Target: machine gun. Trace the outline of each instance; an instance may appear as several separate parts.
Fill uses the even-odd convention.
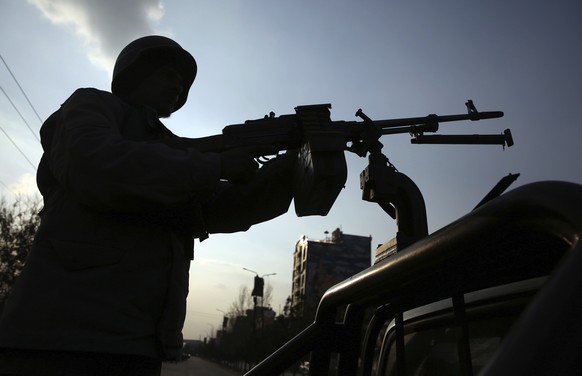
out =
[[[392,168],[387,159],[381,152],[383,145],[378,140],[384,135],[408,133],[412,136],[411,143],[468,144],[495,144],[509,147],[513,145],[513,140],[509,129],[498,135],[424,135],[438,131],[440,123],[467,120],[475,121],[503,117],[502,111],[478,112],[472,101],[468,100],[465,104],[467,108],[467,114],[440,116],[433,114],[422,117],[405,118],[373,121],[360,110],[355,113],[363,121],[332,121],[330,117],[331,104],[322,104],[299,106],[295,108],[295,114],[276,116],[273,112],[261,119],[249,120],[244,123],[226,126],[221,134],[197,139],[177,138],[163,141],[177,147],[194,147],[202,151],[222,151],[235,147],[265,145],[272,146],[278,151],[298,149],[299,159],[295,174],[294,198],[296,215],[300,216],[313,215],[327,215],[344,185],[347,178],[347,167],[344,152],[348,151],[363,157],[369,156],[370,164],[362,174],[361,179],[364,200],[378,202],[383,209],[396,219],[396,209],[393,204],[384,202],[390,184],[383,178],[378,180],[377,175],[385,175],[385,168]]]

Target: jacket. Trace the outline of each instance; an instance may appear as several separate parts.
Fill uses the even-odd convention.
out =
[[[233,185],[219,180],[220,159],[217,153],[202,153],[190,148],[172,148],[162,141],[175,136],[146,110],[133,107],[111,93],[88,88],[78,90],[42,125],[41,136],[44,152],[38,169],[37,182],[44,199],[40,225],[23,271],[12,291],[0,321],[0,348],[101,352],[144,355],[164,359],[175,359],[180,354],[188,290],[188,268],[193,255],[194,238],[204,238],[207,233],[244,231],[254,224],[286,213],[292,198],[290,177],[293,160],[275,162],[260,169],[254,182],[243,186]]]

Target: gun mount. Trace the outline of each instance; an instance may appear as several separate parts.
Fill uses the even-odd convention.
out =
[[[376,202],[388,214],[397,221],[396,250],[401,249],[427,236],[428,228],[425,203],[421,191],[410,178],[396,169],[382,152],[383,145],[379,142],[380,136],[388,134],[409,133],[413,136],[410,143],[417,144],[421,143],[444,144],[495,144],[509,147],[513,145],[513,140],[509,128],[501,135],[439,135],[425,136],[424,132],[436,132],[439,128],[439,123],[466,120],[472,121],[502,117],[504,113],[499,111],[479,113],[471,99],[465,103],[468,113],[464,115],[456,115],[440,116],[433,114],[424,117],[388,120],[375,122],[363,113],[360,108],[355,115],[363,119],[363,131],[360,139],[352,143],[350,150],[361,156],[369,155],[369,164],[360,175],[360,186],[363,192],[362,198],[367,201]]]

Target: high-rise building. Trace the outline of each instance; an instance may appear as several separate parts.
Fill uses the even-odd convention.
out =
[[[296,315],[304,317],[313,316],[319,302],[325,291],[334,285],[371,266],[371,236],[361,236],[344,234],[339,228],[332,232],[331,237],[321,240],[310,240],[303,236],[296,243],[294,254],[294,259],[291,308]]]

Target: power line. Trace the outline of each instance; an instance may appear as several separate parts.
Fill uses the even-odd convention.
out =
[[[26,125],[27,127],[36,139],[40,142],[40,139],[23,116],[11,99],[3,88],[0,85],[0,89],[8,100],[14,109],[15,110]]]
[[[43,122],[38,113],[26,94],[26,93],[18,81],[5,60],[0,53],[0,58],[13,79],[35,114],[42,124]],[[14,109],[26,125],[35,138],[40,144],[40,139],[28,123],[4,89],[0,85],[0,89],[3,93]],[[9,135],[0,125],[0,130],[4,133],[9,140],[20,153],[33,168],[36,172],[36,167],[24,152]]]
[[[6,188],[6,189],[10,191],[10,189],[4,182],[0,180],[0,185],[1,185]]]
[[[36,167],[30,160],[26,155],[14,141],[2,127],[0,125],[0,129],[6,136],[15,147],[28,162],[33,168],[36,172]]]
[[[8,65],[0,53],[0,58],[8,71],[19,88],[21,92],[25,98],[35,114],[41,123],[43,123],[43,121],[36,110],[23,89],[14,75]]]

